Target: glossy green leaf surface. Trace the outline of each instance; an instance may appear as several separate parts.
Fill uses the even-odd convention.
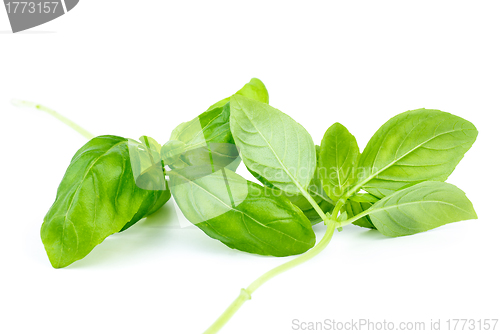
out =
[[[392,237],[410,235],[429,230],[449,223],[478,218],[471,203],[466,196],[464,192],[455,186],[444,182],[426,181],[399,191],[389,196],[385,197],[375,204],[367,211],[373,224],[382,234]]]
[[[301,211],[284,196],[266,196],[266,188],[246,180],[237,174],[227,169],[222,169],[212,174],[199,178],[192,178],[187,169],[177,171],[171,171],[170,186],[176,202],[186,218],[202,230],[209,236],[222,242],[231,248],[255,254],[278,256],[285,256],[303,253],[315,245],[315,236],[310,223]]]
[[[443,181],[447,179],[466,152],[473,145],[478,133],[473,124],[457,116],[436,110],[418,109],[400,114],[392,118],[379,129],[371,139],[360,157],[359,167],[363,175],[359,179],[363,185],[363,189],[379,198],[389,195],[401,189],[423,181]]]
[[[244,163],[248,168],[264,178],[273,185],[291,194],[298,194],[309,185],[316,169],[316,158],[315,147],[311,137],[305,129],[286,114],[266,104],[240,96],[233,96],[230,101],[231,109],[230,123],[235,142],[240,150]]]
[[[322,140],[319,157],[319,166],[318,170],[322,185],[324,190],[331,199],[337,200],[342,197],[351,186],[355,184],[357,175],[356,166],[359,154],[359,149],[355,138],[344,126],[339,123],[335,123],[327,130]]]
[[[91,140],[76,153],[69,166],[58,189],[56,199],[54,203],[46,215],[41,230],[41,237],[52,265],[56,268],[64,267],[86,256],[94,247],[102,242],[106,237],[132,225],[139,220],[159,209],[170,197],[169,189],[155,191],[138,188],[134,177],[129,155],[128,140],[124,138],[113,136],[100,136]]]

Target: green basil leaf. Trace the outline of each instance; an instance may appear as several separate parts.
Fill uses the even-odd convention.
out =
[[[347,220],[348,219],[348,215],[346,211],[342,211],[340,215],[339,215],[337,220],[339,221],[337,222],[342,222]],[[343,230],[342,229],[342,227],[339,227],[339,231]]]
[[[349,188],[355,184],[357,175],[356,165],[359,155],[359,149],[355,138],[344,126],[339,123],[334,123],[326,132],[321,143],[319,159],[319,174],[323,188],[330,198],[334,200],[338,200],[346,193]]]
[[[231,248],[251,253],[276,256],[285,256],[303,253],[315,245],[315,235],[309,222],[302,212],[285,197],[281,196],[266,196],[266,188],[246,180],[237,174],[227,169],[222,169],[212,174],[199,178],[194,177],[197,167],[169,171],[171,189],[176,202],[186,218],[202,230],[209,236],[222,242]]]
[[[316,158],[315,147],[311,137],[305,129],[286,114],[264,103],[236,95],[231,98],[230,104],[231,110],[230,123],[235,142],[240,150],[243,160],[247,168],[260,175],[273,185],[291,194],[298,194],[309,185],[316,169]]]
[[[137,186],[142,189],[151,190],[166,190],[167,186],[165,180],[164,169],[161,156],[161,147],[152,137],[142,136],[140,142],[130,139],[128,141],[128,149],[134,178]]]
[[[100,136],[91,140],[77,151],[70,164],[57,191],[56,200],[46,215],[41,230],[41,237],[52,265],[56,268],[64,267],[86,256],[92,249],[103,241],[106,237],[132,225],[139,220],[159,209],[170,197],[170,193],[167,187],[163,190],[148,190],[139,188],[136,184],[129,155],[129,139],[113,136]]]
[[[457,116],[436,110],[420,109],[400,114],[391,119],[380,128],[371,139],[360,157],[359,167],[362,175],[359,179],[363,189],[377,197],[381,198],[389,195],[403,188],[425,181],[445,181],[474,142],[478,133],[473,124]]]
[[[229,104],[230,96],[211,106],[207,111],[201,114],[192,120],[181,124],[173,130],[170,141],[177,141],[186,144],[183,148],[186,154],[178,155],[178,159],[172,163],[167,163],[173,168],[179,168],[196,165],[206,164],[207,150],[208,143],[220,143],[235,144],[229,126],[229,119],[230,109]],[[235,94],[245,96],[265,103],[269,103],[269,96],[266,87],[259,79],[254,78]],[[219,152],[212,148],[211,151],[220,155],[226,155],[228,152],[224,150]],[[202,158],[201,162],[195,158],[201,154]],[[164,155],[174,155],[169,153],[164,151]],[[239,161],[232,164],[238,166]],[[189,152],[196,149],[195,153]],[[168,149],[171,148],[169,144]]]
[[[429,230],[449,223],[478,218],[471,203],[466,196],[464,192],[455,186],[447,183],[434,181],[426,181],[399,191],[389,196],[385,197],[376,203],[367,211],[373,224],[382,234],[392,237],[410,235]]]
[[[265,86],[262,81],[256,78],[252,78],[244,87],[235,93],[235,95],[239,95],[247,97],[264,103],[269,104],[269,97],[268,92]],[[230,101],[230,96],[216,103],[207,109],[209,110],[220,107],[224,105]]]
[[[182,123],[173,130],[170,140],[183,142],[185,145],[184,149],[187,151],[202,147],[211,142],[224,143],[234,143],[230,130],[229,125],[230,108],[228,102],[224,105],[207,111],[201,114],[189,122]]]
[[[183,123],[172,132],[171,140],[164,145],[162,149],[162,155],[165,159],[164,161],[173,169],[183,168],[190,166],[197,166],[214,164],[214,158],[220,167],[226,167],[235,171],[241,160],[229,128],[229,115],[230,111],[229,102],[222,107],[212,109],[202,114],[197,118],[187,123]]]
[[[321,186],[319,179],[313,178],[310,184],[307,189],[308,192],[321,209],[323,212],[327,213],[331,212],[336,204],[326,195]],[[323,221],[323,220],[318,213],[304,196],[300,194],[295,195],[291,195],[284,192],[284,195],[296,206],[303,211],[304,215],[308,218],[311,224],[314,225],[318,223]]]
[[[378,201],[380,199],[368,193],[358,193],[348,198],[351,200],[360,203],[374,203]]]
[[[289,194],[280,190],[272,185],[272,184],[263,177],[252,170],[248,169],[252,175],[253,175],[264,185],[269,188],[270,192],[269,196],[274,196],[274,189],[278,189],[277,196],[282,195],[286,196],[292,203],[300,209],[313,225],[323,221],[323,220],[307,199],[301,194]],[[333,210],[335,203],[332,199],[330,199],[323,189],[319,176],[318,167],[307,189],[308,192],[325,214]],[[319,159],[319,152],[320,148],[316,144],[316,158]]]
[[[348,218],[352,218],[357,215],[369,209],[373,204],[368,202],[357,202],[350,198],[346,202],[344,208],[348,216]],[[372,229],[376,229],[368,215],[360,218],[353,222],[353,224],[358,226]]]
[[[180,141],[176,140],[170,140],[162,146],[161,151],[161,155],[162,159],[166,166],[167,165],[172,165],[174,164],[180,159],[181,155],[185,152],[185,148],[186,144]]]
[[[216,169],[224,167],[235,171],[241,161],[240,155],[236,145],[228,143],[220,143],[212,142],[205,145],[205,146],[190,150],[183,153],[180,159],[184,165],[176,164],[174,168],[181,168],[191,166],[211,165]]]
[[[266,196],[284,196],[290,200],[290,202],[299,208],[309,220],[312,225],[315,225],[323,220],[316,211],[311,204],[303,195],[299,194],[293,195],[294,194],[289,194],[273,186],[271,187],[266,187]],[[323,192],[321,185],[313,184],[315,180],[314,178],[307,190],[311,196],[316,202],[323,212],[327,213],[332,211],[335,203]]]
[[[126,230],[143,218],[147,217],[152,214],[158,210],[170,199],[171,195],[168,188],[164,191],[148,191],[143,200],[141,205],[136,213],[132,218],[120,231],[121,232]]]

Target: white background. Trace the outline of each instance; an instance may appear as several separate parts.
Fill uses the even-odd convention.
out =
[[[38,235],[42,220],[53,201],[59,183],[73,154],[87,141],[77,133],[42,112],[10,106],[10,98],[31,100],[54,108],[97,135],[110,134],[133,138],[148,134],[163,143],[177,124],[192,119],[213,103],[235,92],[252,77],[259,77],[268,87],[271,104],[292,116],[308,130],[317,144],[332,123],[341,122],[357,137],[361,149],[382,123],[402,111],[424,107],[445,110],[474,122],[480,136],[448,181],[466,191],[480,219],[452,224],[418,235],[393,239],[351,225],[335,235],[329,247],[318,258],[268,282],[220,333],[292,333],[292,319],[307,321],[369,319],[373,321],[426,321],[439,319],[460,318],[500,318],[499,287],[498,147],[500,100],[500,3],[496,1],[284,1],[83,1],[67,15],[24,33],[11,34],[6,12],[0,7],[0,131],[2,146],[1,168],[2,186],[0,244],[0,333],[201,333],[254,278],[288,259],[261,257],[228,249],[196,228],[179,228],[184,218],[178,218],[172,203],[126,232],[109,238],[85,258],[64,269],[52,269]],[[319,239],[326,229],[320,224],[314,227]]]

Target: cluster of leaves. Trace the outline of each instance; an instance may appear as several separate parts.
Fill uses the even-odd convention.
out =
[[[463,192],[455,186],[444,182],[476,139],[477,131],[473,124],[457,116],[436,110],[422,109],[407,111],[392,118],[375,133],[361,154],[355,138],[342,124],[335,123],[326,132],[320,146],[315,146],[309,133],[289,116],[270,106],[268,93],[261,80],[253,79],[235,94],[214,104],[198,117],[175,128],[169,141],[162,146],[149,137],[141,137],[139,141],[113,136],[94,137],[75,154],[58,189],[55,202],[45,217],[41,232],[43,242],[52,265],[57,268],[64,267],[84,257],[108,236],[129,228],[141,219],[153,213],[168,201],[171,193],[185,217],[211,237],[234,249],[262,255],[287,256],[304,253],[316,244],[312,225],[322,221],[336,223],[338,227],[351,223],[376,230],[387,236],[394,237],[414,234],[453,222],[476,218],[472,205]],[[241,161],[262,184],[252,183],[235,172]]]

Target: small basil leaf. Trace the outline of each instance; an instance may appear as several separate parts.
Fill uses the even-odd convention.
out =
[[[346,220],[347,220],[348,216],[347,212],[345,211],[344,211],[339,215],[338,219],[337,217],[338,222],[342,222]]]
[[[191,168],[169,171],[171,189],[176,202],[186,218],[211,237],[220,241],[232,248],[251,253],[276,256],[285,256],[303,253],[315,245],[315,235],[309,222],[302,212],[285,197],[281,196],[266,196],[266,188],[246,180],[237,174],[227,169],[222,169],[212,174],[193,180],[188,172]]]
[[[471,203],[466,196],[464,192],[455,186],[444,182],[426,181],[399,191],[389,196],[385,197],[373,205],[368,211],[373,224],[382,234],[391,237],[410,235],[429,230],[449,223],[478,218]]]
[[[264,103],[236,95],[230,99],[231,114],[230,118],[231,128],[235,142],[240,150],[244,162],[247,168],[260,175],[273,185],[291,194],[298,194],[309,185],[316,169],[316,157],[315,148],[311,137],[305,129],[286,114]]]
[[[349,219],[359,214],[368,209],[372,206],[372,203],[364,202],[357,202],[349,198],[346,202],[344,207]],[[362,217],[353,222],[353,224],[358,226],[372,229],[376,229],[371,220],[369,215]]]
[[[384,124],[374,135],[370,140],[362,154],[358,165],[362,175],[359,179],[363,189],[377,197],[381,198],[389,195],[403,188],[425,181],[445,181],[474,142],[478,133],[473,124],[457,116],[436,110],[418,109],[397,115]]]
[[[113,136],[100,136],[91,140],[77,151],[70,164],[57,191],[56,200],[46,215],[41,230],[41,237],[52,265],[56,268],[64,267],[84,257],[97,245],[110,235],[130,226],[142,218],[160,208],[170,197],[170,193],[167,187],[163,190],[148,190],[139,188],[136,184],[129,154],[129,139]]]
[[[359,149],[355,138],[344,126],[339,123],[335,123],[327,130],[321,143],[319,158],[319,174],[323,188],[331,199],[336,200],[342,197],[349,188],[355,184],[357,175],[356,166],[359,154]]]

